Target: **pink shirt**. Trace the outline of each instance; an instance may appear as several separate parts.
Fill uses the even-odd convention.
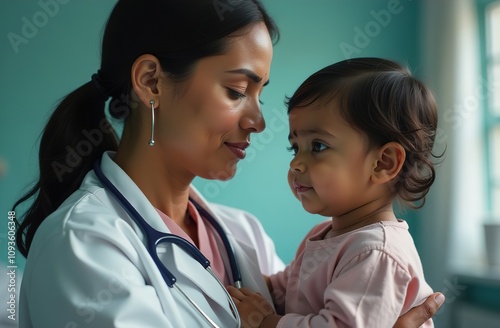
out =
[[[205,226],[205,221],[200,215],[193,203],[189,200],[188,205],[188,210],[190,215],[194,222],[190,224],[197,224],[197,233],[199,244],[199,248],[203,255],[210,261],[212,270],[225,286],[230,284],[228,275],[227,275],[217,242],[218,237],[216,235],[214,228],[209,224]],[[195,245],[194,241],[170,218],[160,210],[156,209],[160,216],[167,226],[171,233],[180,236]]]
[[[422,303],[433,291],[425,281],[422,266],[412,238],[408,231],[408,224],[404,221],[395,222],[389,221],[376,223],[345,234],[324,240],[322,238],[331,229],[331,221],[319,224],[311,230],[299,247],[296,257],[284,271],[270,277],[273,288],[273,296],[278,314],[285,314],[276,327],[392,327],[397,318],[413,307]],[[422,327],[434,327],[431,319],[425,323]]]

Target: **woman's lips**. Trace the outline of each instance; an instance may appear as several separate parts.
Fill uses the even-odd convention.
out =
[[[246,151],[245,150],[249,145],[249,143],[247,142],[233,143],[226,142],[225,145],[240,159],[244,159],[246,155]]]

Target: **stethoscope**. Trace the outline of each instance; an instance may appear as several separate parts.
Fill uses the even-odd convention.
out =
[[[197,247],[182,237],[169,233],[160,232],[149,225],[125,197],[104,174],[100,166],[100,159],[94,163],[93,169],[97,177],[106,189],[108,189],[129,215],[141,229],[146,237],[147,250],[161,273],[166,283],[169,287],[177,290],[187,302],[191,304],[205,319],[212,327],[220,328],[215,323],[176,283],[176,278],[165,266],[160,260],[156,251],[158,245],[168,243],[175,244],[197,261],[205,268],[218,283],[224,291],[226,295],[237,324],[237,328],[241,327],[241,321],[235,304],[223,284],[214,273],[210,266],[210,261],[201,253]],[[234,283],[237,288],[242,288],[242,281],[240,272],[233,249],[222,227],[213,217],[209,212],[202,207],[190,197],[190,201],[194,204],[200,215],[206,219],[215,229],[223,243],[227,253]]]

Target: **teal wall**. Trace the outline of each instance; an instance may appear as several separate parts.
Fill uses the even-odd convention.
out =
[[[353,56],[379,56],[407,62],[414,72],[418,72],[418,19],[419,5],[418,1],[370,0],[349,1],[319,0],[263,0],[281,28],[282,38],[276,47],[271,76],[271,82],[262,95],[263,109],[268,125],[266,131],[254,138],[246,160],[239,164],[239,170],[235,178],[228,182],[195,180],[195,184],[209,200],[246,209],[258,216],[266,229],[276,243],[278,252],[286,262],[291,260],[300,241],[309,228],[323,219],[306,213],[292,196],[286,181],[286,174],[291,156],[287,151],[287,120],[283,103],[284,95],[291,95],[303,79],[322,67],[345,58],[341,45],[357,51]],[[73,89],[88,81],[99,66],[99,46],[104,23],[114,1],[102,0],[73,1],[67,0],[18,1],[0,0],[0,157],[7,162],[8,171],[0,180],[0,222],[6,222],[8,210],[37,174],[37,159],[39,136],[48,117],[58,100]],[[5,262],[7,252],[5,248],[7,223],[0,223],[0,262]],[[389,9],[394,12],[381,23],[376,23],[373,13]],[[26,38],[14,48],[8,36],[11,32]],[[22,29],[26,21],[33,22],[34,18],[39,25],[36,30]],[[58,8],[51,6],[49,16],[41,3],[59,3]],[[358,31],[367,29],[368,36],[362,38]],[[412,213],[406,213],[413,230]]]

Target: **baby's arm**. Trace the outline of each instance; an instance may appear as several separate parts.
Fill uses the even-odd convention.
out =
[[[275,328],[282,316],[275,314],[275,313],[272,307],[265,298],[249,289],[245,288],[238,289],[232,286],[228,286],[227,289],[237,307],[241,320],[243,328]]]
[[[435,293],[428,297],[424,303],[414,308],[399,318],[393,328],[417,328],[424,324],[427,320],[432,318],[438,310],[445,298],[439,301],[435,299],[439,296],[443,295],[439,293]],[[260,313],[258,306],[253,310],[257,314],[259,318],[263,318],[262,321],[252,322],[256,325],[250,325],[251,318],[249,318],[248,314],[244,314],[243,302],[238,300],[241,299],[246,302],[251,300],[251,298],[244,295],[249,293],[249,290],[245,288],[245,293],[229,285],[228,289],[238,307],[242,320],[242,328],[253,327],[272,328],[277,327],[277,325],[282,316],[275,314],[272,312]],[[267,301],[254,292],[253,298],[255,302],[264,304]]]
[[[234,300],[241,317],[243,328],[250,327],[259,327],[266,328],[271,327],[275,328],[282,317],[274,313],[265,299],[257,293],[253,292],[247,288],[243,288],[239,290],[231,286],[226,287]],[[439,309],[444,300],[444,296],[439,293],[435,293],[428,297],[424,303],[416,307],[397,319],[394,328],[417,328],[424,324],[427,320],[432,318]],[[266,283],[269,283],[269,278],[264,276]],[[268,284],[270,292],[272,292],[272,286]],[[439,296],[443,297],[440,299],[436,298]]]

